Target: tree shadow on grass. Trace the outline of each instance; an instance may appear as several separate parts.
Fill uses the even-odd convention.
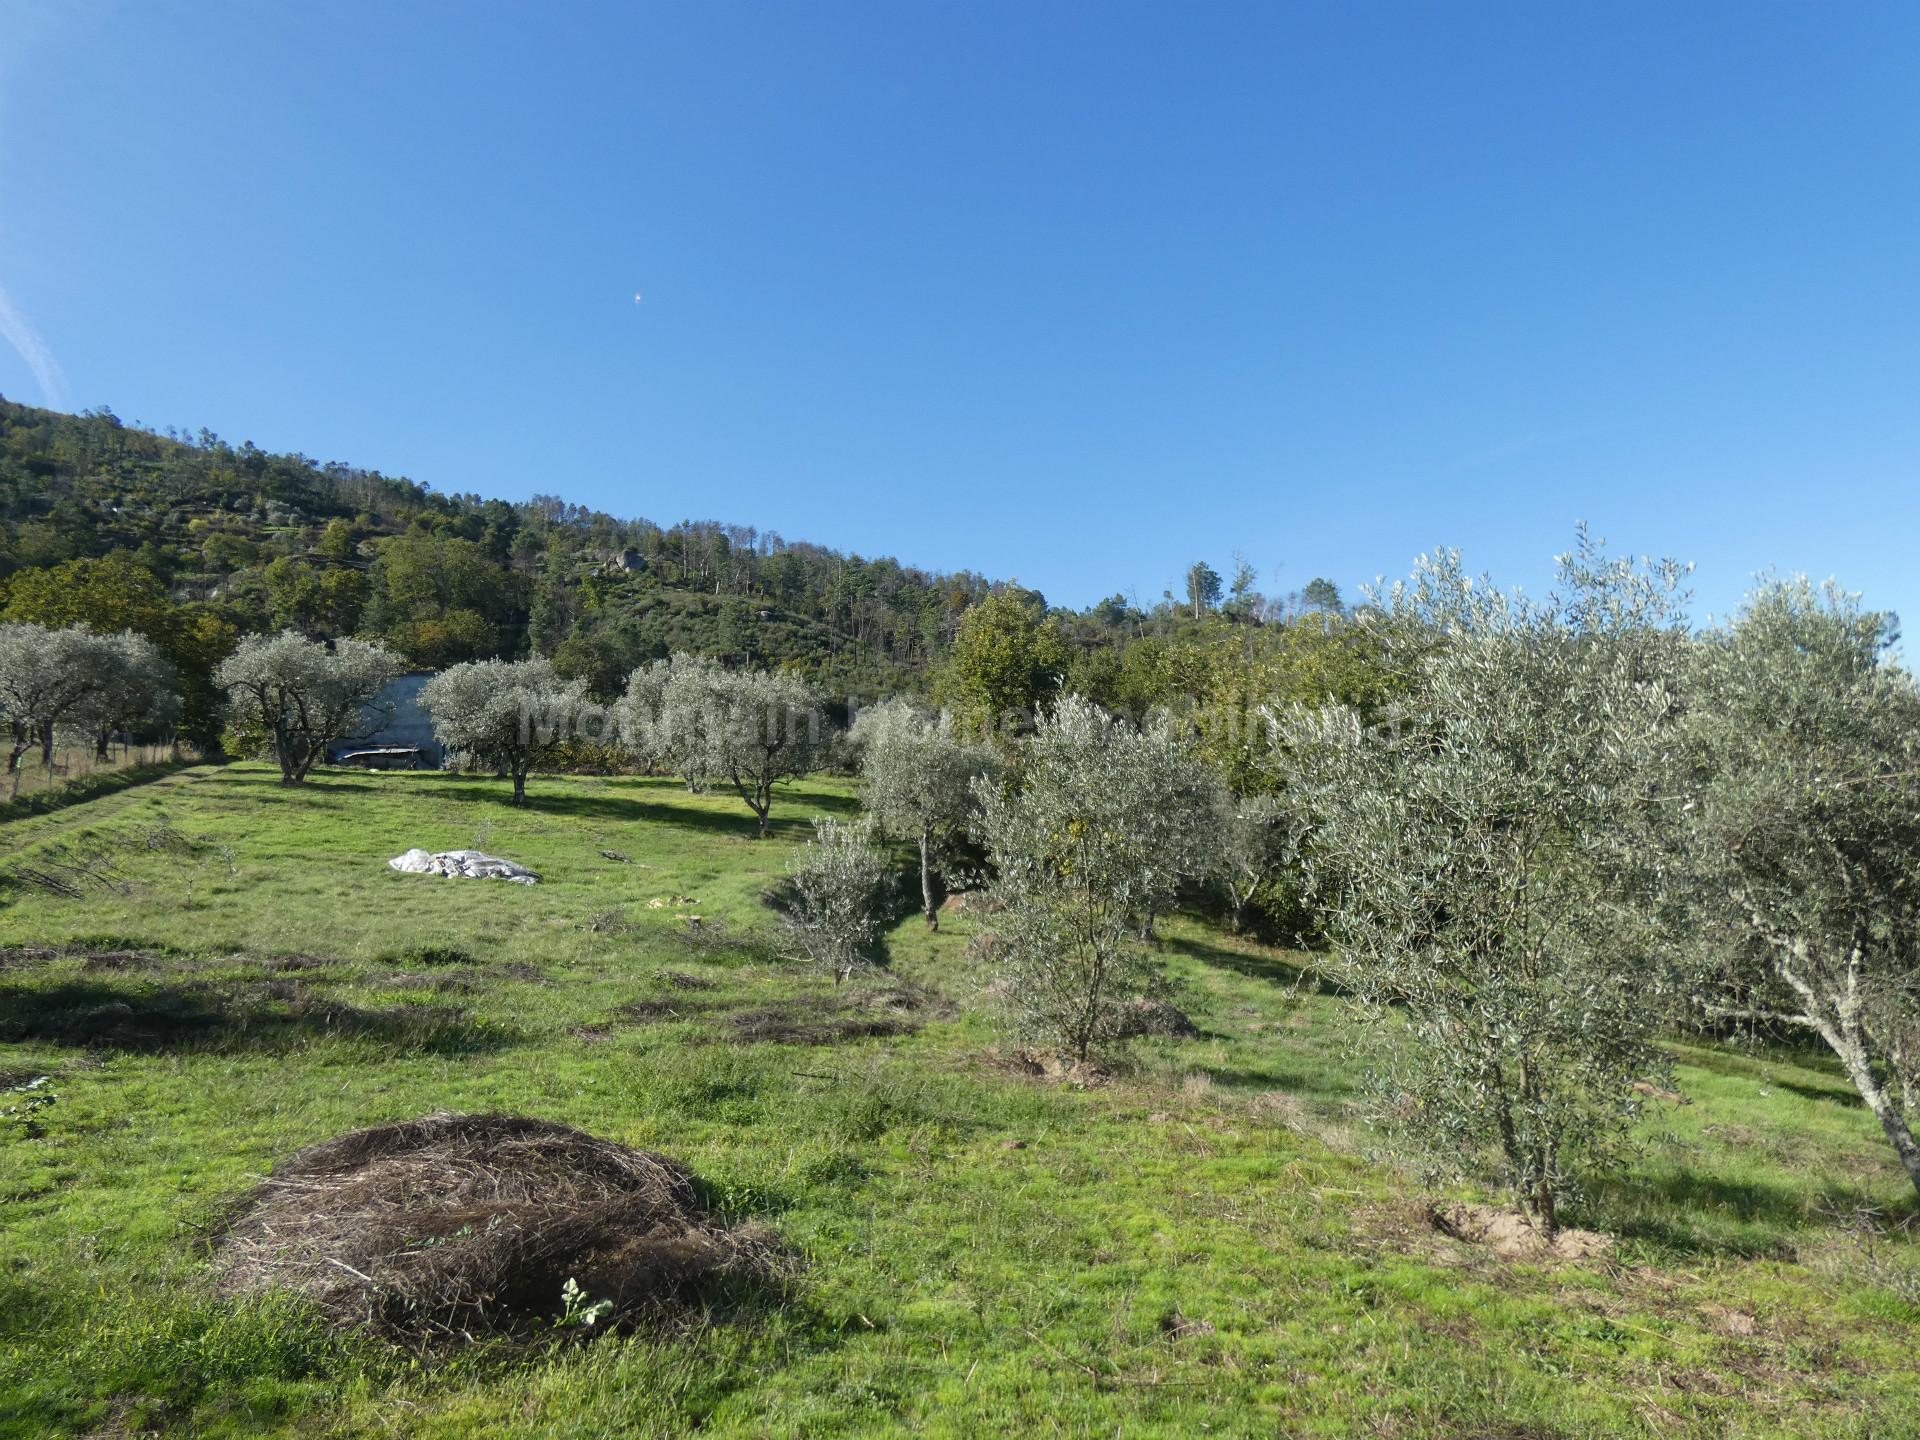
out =
[[[1793,1233],[1814,1230],[1837,1232],[1845,1229],[1844,1215],[1879,1208],[1880,1198],[1857,1186],[1828,1181],[1815,1193],[1781,1184],[1688,1171],[1652,1175],[1634,1174],[1599,1180],[1580,1208],[1593,1224],[1623,1238],[1645,1240],[1681,1254],[1781,1259],[1794,1253]]]
[[[618,824],[653,824],[730,835],[750,841],[758,836],[758,820],[742,802],[736,810],[686,807],[636,796],[567,794],[539,790],[536,776],[529,784],[524,807],[509,804],[510,793],[498,782],[434,790],[434,798],[496,806],[504,819],[521,814]],[[811,834],[811,818],[815,813],[847,811],[855,803],[842,797],[808,796],[804,807],[789,799],[782,815],[779,796],[769,823],[770,839],[799,839]]]
[[[1349,993],[1305,966],[1289,960],[1279,953],[1246,951],[1207,940],[1178,936],[1164,941],[1169,950],[1215,968],[1289,987],[1296,987],[1307,993],[1339,997]]]
[[[0,823],[29,815],[42,814],[87,801],[95,800],[146,784],[188,768],[193,761],[163,761],[145,765],[129,766],[67,782],[57,790],[39,792],[0,803]]]
[[[1840,1072],[1837,1060],[1827,1050],[1811,1048],[1775,1049],[1756,1054],[1735,1050],[1688,1047],[1676,1056],[1679,1064],[1782,1091],[1810,1101],[1852,1109],[1864,1109],[1864,1102],[1856,1089]],[[1783,1077],[1778,1069],[1789,1066],[1819,1077],[1810,1082]]]
[[[400,1053],[461,1054],[497,1050],[518,1042],[518,1034],[508,1027],[441,1005],[401,1005],[375,1011],[345,1004],[296,981],[241,982],[223,986],[81,979],[46,986],[4,985],[0,994],[0,1042],[34,1042],[65,1047],[149,1053],[182,1050],[280,1050],[310,1039],[333,1036],[359,1038]]]
[[[337,794],[384,794],[387,798],[450,800],[497,807],[503,817],[535,815],[610,823],[652,823],[754,839],[759,831],[756,817],[729,792],[713,789],[712,797],[732,801],[737,809],[681,806],[639,795],[565,793],[542,787],[542,782],[562,777],[530,776],[524,806],[512,806],[510,784],[500,777],[454,772],[396,772],[396,783],[387,784],[378,779],[315,772],[302,786],[283,788],[254,774],[212,775],[206,783],[232,786],[289,797],[325,798]],[[814,814],[845,815],[857,810],[859,802],[850,796],[808,791],[776,792],[769,839],[799,839],[810,833]]]
[[[1324,1067],[1275,1063],[1234,1067],[1196,1066],[1215,1087],[1223,1090],[1256,1092],[1283,1091],[1296,1096],[1330,1102],[1349,1101],[1358,1093],[1357,1087],[1348,1078],[1332,1074]]]
[[[1769,1082],[1775,1087],[1814,1102],[1838,1105],[1844,1108],[1864,1109],[1866,1104],[1857,1091],[1836,1086],[1812,1086],[1777,1078]]]
[[[1790,1066],[1829,1078],[1835,1090],[1852,1091],[1841,1070],[1837,1059],[1824,1044],[1812,1038],[1797,1042],[1786,1040],[1759,1042],[1709,1038],[1698,1041],[1688,1041],[1676,1046],[1676,1058],[1683,1063],[1726,1075],[1777,1084],[1777,1070]]]
[[[383,788],[376,782],[313,772],[303,781],[291,786],[281,785],[277,779],[255,773],[223,769],[196,778],[196,788],[218,790],[242,790],[259,800],[283,799],[296,800],[340,792],[373,792]]]

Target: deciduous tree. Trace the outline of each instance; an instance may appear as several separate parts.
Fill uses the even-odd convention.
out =
[[[970,734],[1007,736],[1024,728],[1054,691],[1070,657],[1057,631],[1010,590],[1000,590],[966,612],[947,657],[934,679],[934,698],[952,713],[963,730]]]

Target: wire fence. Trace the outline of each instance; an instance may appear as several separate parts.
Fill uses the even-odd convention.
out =
[[[50,759],[44,759],[37,747],[27,750],[12,773],[0,778],[0,797],[8,801],[51,793],[97,776],[177,758],[178,747],[173,743],[159,742],[146,744],[112,745],[104,758],[91,746],[55,747]]]

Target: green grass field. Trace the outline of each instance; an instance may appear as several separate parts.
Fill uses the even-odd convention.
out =
[[[809,815],[853,808],[845,783],[795,785],[776,802],[777,838],[756,843],[745,806],[659,780],[534,778],[528,810],[507,807],[502,782],[441,774],[322,776],[295,791],[244,765],[194,769],[0,827],[0,872],[54,857],[110,857],[112,885],[75,900],[11,890],[0,929],[0,1072],[55,1077],[42,1137],[0,1133],[0,1436],[176,1434],[354,1436],[858,1435],[1894,1436],[1920,1433],[1920,1260],[1905,1241],[1864,1242],[1845,1217],[1863,1209],[1910,1215],[1910,1193],[1870,1118],[1819,1056],[1691,1048],[1677,1051],[1680,1102],[1651,1101],[1642,1161],[1569,1218],[1619,1238],[1610,1259],[1554,1267],[1507,1262],[1433,1231],[1420,1187],[1355,1119],[1352,1021],[1287,955],[1232,941],[1187,917],[1166,926],[1162,948],[1202,1038],[1147,1041],[1108,1085],[1081,1089],[1030,1078],[1004,1062],[963,912],[932,937],[910,916],[892,935],[892,969],[938,996],[916,1033],[812,1044],[741,1041],[730,1017],[825,990],[755,939],[774,929],[765,901]],[[353,1128],[443,1110],[523,1112],[680,1158],[708,1181],[730,1215],[768,1225],[800,1265],[786,1305],[684,1336],[410,1353],[329,1329],[299,1303],[217,1300],[203,1240],[226,1206],[290,1151]],[[483,847],[540,871],[538,887],[393,875],[383,861],[409,847]],[[621,1007],[679,996],[663,971],[712,979],[696,1003]]]

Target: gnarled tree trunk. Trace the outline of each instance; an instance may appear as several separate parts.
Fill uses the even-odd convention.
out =
[[[1803,1004],[1806,1020],[1832,1050],[1858,1093],[1878,1122],[1916,1190],[1920,1194],[1920,1149],[1903,1109],[1875,1067],[1876,1056],[1871,1034],[1862,1023],[1862,998],[1859,985],[1861,957],[1857,951],[1850,954],[1844,967],[1836,967],[1834,993],[1828,994],[1814,984],[1810,949],[1804,941],[1776,939],[1775,970]]]
[[[929,931],[938,932],[938,910],[934,896],[931,867],[932,831],[930,827],[923,827],[920,838],[920,868],[924,915]]]

